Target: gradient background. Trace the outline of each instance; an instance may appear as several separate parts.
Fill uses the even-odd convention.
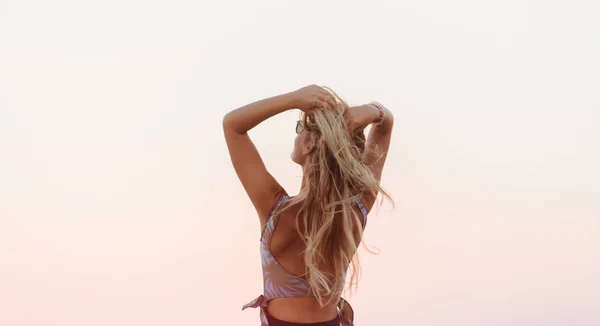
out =
[[[224,113],[249,102],[314,83],[331,86],[353,105],[377,99],[392,109],[397,119],[383,184],[395,197],[395,210],[386,202],[378,214],[372,212],[365,240],[382,253],[375,256],[362,250],[363,276],[357,293],[352,297],[357,325],[542,325],[600,325],[600,20],[600,5],[595,1],[504,0],[500,1],[249,1],[0,1],[0,326],[258,325],[258,310],[240,311],[241,306],[261,293],[258,219],[230,165],[220,126]],[[289,159],[298,112],[290,111],[275,117],[251,132],[268,168],[292,195],[298,190],[301,172]]]

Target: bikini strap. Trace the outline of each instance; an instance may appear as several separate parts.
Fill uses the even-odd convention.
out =
[[[357,198],[356,197],[355,202],[359,208],[363,216],[363,227],[366,226],[367,221],[367,217],[368,213],[366,209],[363,204],[359,198]]]
[[[288,195],[284,193],[285,194],[281,195],[270,211],[268,215],[267,220],[262,231],[260,240],[262,241],[264,236],[268,235],[270,237],[274,229],[278,219],[279,215],[275,216],[275,218],[273,218],[273,216],[276,210],[284,203],[289,199]]]

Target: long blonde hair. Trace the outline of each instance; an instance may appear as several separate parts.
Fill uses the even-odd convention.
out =
[[[365,138],[364,131],[351,135],[347,130],[343,113],[350,107],[338,96],[331,89],[327,88],[339,101],[337,108],[316,109],[311,115],[304,114],[300,116],[314,146],[304,177],[305,187],[274,213],[280,214],[289,207],[298,206],[296,226],[307,248],[303,252],[306,269],[305,275],[310,285],[310,293],[315,296],[322,306],[329,303],[344,290],[347,271],[350,265],[350,292],[358,280],[359,260],[356,252],[362,237],[361,221],[359,215],[353,208],[356,199],[365,198],[376,199],[379,193],[391,200],[390,196],[384,191],[370,169],[364,162],[364,157],[374,153],[365,153]],[[332,273],[328,273],[322,270],[322,266],[329,266]],[[357,230],[359,237],[354,236]]]

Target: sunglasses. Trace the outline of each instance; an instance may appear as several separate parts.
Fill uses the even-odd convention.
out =
[[[301,120],[298,120],[296,125],[296,129],[295,130],[297,134],[299,134],[303,132],[305,130]]]

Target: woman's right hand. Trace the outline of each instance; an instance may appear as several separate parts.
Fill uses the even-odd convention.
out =
[[[365,129],[368,125],[372,123],[379,118],[379,110],[375,106],[367,104],[367,105],[354,106],[349,108],[344,112],[344,116],[348,130],[352,134],[359,132]]]
[[[337,107],[337,102],[334,96],[324,88],[316,85],[310,85],[289,93],[291,94],[293,100],[294,106],[307,114],[312,114],[315,108],[319,108],[320,109],[333,108]]]

